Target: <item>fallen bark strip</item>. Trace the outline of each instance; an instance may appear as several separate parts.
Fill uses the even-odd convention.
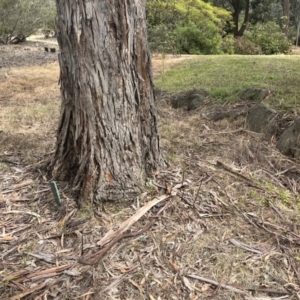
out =
[[[95,253],[84,255],[79,258],[78,262],[85,265],[94,265],[98,263],[104,256],[116,243],[125,238],[134,237],[140,235],[149,229],[154,224],[154,219],[147,223],[140,231],[136,232],[126,233],[127,230],[144,215],[154,206],[163,201],[171,197],[176,195],[179,189],[187,185],[184,181],[180,184],[178,184],[171,190],[169,194],[165,194],[149,202],[138,210],[135,214],[125,221],[119,226],[117,230],[110,229],[105,235],[96,245],[100,246],[105,247]],[[160,209],[156,216],[157,216],[168,206],[168,202],[164,207]]]
[[[99,241],[97,243],[98,246],[103,246],[111,241],[116,236],[120,234],[121,234],[127,230],[153,207],[164,200],[168,199],[171,195],[166,195],[166,194],[149,202],[138,210],[135,214],[125,221],[119,226],[117,230],[112,229],[107,232],[103,238]]]
[[[83,256],[77,261],[81,264],[86,265],[96,265],[115,244],[121,240],[125,238],[134,237],[140,235],[150,229],[154,222],[154,218],[144,226],[140,231],[133,233],[123,233],[120,235],[118,235],[102,249],[99,251],[95,253],[88,255]]]

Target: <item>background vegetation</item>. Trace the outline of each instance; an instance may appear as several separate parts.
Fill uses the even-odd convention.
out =
[[[147,14],[150,50],[155,53],[195,54],[269,54],[288,53],[293,43],[297,45],[300,28],[300,0],[269,0],[263,1],[251,0],[147,0]],[[6,44],[22,42],[30,35],[40,30],[47,37],[56,35],[55,24],[56,12],[54,0],[0,0],[0,43]]]
[[[55,33],[55,21],[56,13],[55,2],[52,0],[0,0],[0,44],[13,44],[25,41],[27,37],[37,32],[41,28],[48,37],[51,32]]]
[[[300,25],[300,0],[290,0],[287,7],[286,1],[270,0],[265,1],[247,0],[222,1],[218,0],[205,1],[201,0],[147,0],[149,39],[152,52],[167,53],[198,54],[269,54],[288,53],[293,43],[296,43]]]

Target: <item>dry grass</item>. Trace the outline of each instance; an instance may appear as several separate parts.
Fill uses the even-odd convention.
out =
[[[53,149],[59,111],[58,64],[36,67],[1,70],[0,93],[0,226],[2,233],[0,237],[0,299],[19,299],[15,295],[23,294],[22,299],[126,299],[275,299],[283,295],[288,295],[288,299],[299,299],[300,286],[299,187],[300,164],[277,153],[273,141],[264,140],[261,135],[243,131],[244,120],[211,122],[204,117],[205,111],[213,108],[209,104],[192,113],[170,108],[167,97],[158,101],[160,124],[165,154],[172,165],[154,176],[144,194],[130,203],[103,203],[102,208],[95,208],[85,202],[81,209],[77,209],[70,190],[65,183],[58,183],[65,203],[61,209],[55,205],[44,173],[29,165],[37,163]],[[87,254],[97,249],[96,244],[108,230],[133,215],[138,208],[158,195],[165,192],[160,185],[188,182],[188,186],[166,202],[169,206],[158,216],[155,210],[148,212],[131,230],[138,231],[149,220],[154,218],[155,222],[151,229],[139,236],[119,241],[95,267],[77,263],[82,251]],[[240,292],[225,288],[222,284],[237,288]],[[205,278],[216,281],[217,285],[205,282]],[[161,66],[162,62],[157,60],[155,67]],[[199,281],[193,275],[204,277]]]
[[[0,88],[0,102],[1,106],[0,115],[0,151],[17,152],[22,152],[26,149],[25,153],[27,157],[39,155],[40,156],[46,155],[53,146],[55,127],[57,126],[60,102],[58,83],[58,77],[59,71],[57,63],[53,63],[45,66],[38,66],[15,68],[5,69],[1,69],[0,74],[1,81]]]

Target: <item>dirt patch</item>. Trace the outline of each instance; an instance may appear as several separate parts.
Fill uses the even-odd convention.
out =
[[[48,65],[3,69],[0,85],[0,230],[0,299],[75,299],[79,297],[85,299],[127,299],[273,299],[287,295],[291,299],[296,299],[300,289],[299,272],[300,243],[299,198],[300,163],[285,157],[278,152],[273,141],[264,139],[262,135],[244,130],[245,117],[239,117],[230,122],[226,119],[214,121],[204,117],[208,107],[192,112],[171,108],[164,96],[157,100],[164,153],[170,163],[170,167],[155,174],[144,193],[130,203],[103,203],[97,207],[84,202],[81,208],[77,207],[71,190],[66,183],[57,182],[64,205],[56,206],[45,172],[41,169],[44,160],[52,154],[59,114],[58,63]],[[126,234],[135,233],[143,229],[150,222],[154,223],[150,229],[137,236],[119,240],[96,265],[80,264],[80,256],[102,251],[97,243],[110,229],[117,230],[122,221],[126,220],[145,204],[163,194],[169,195],[163,205],[152,209],[130,228]],[[153,59],[155,76],[185,58],[170,58],[162,62],[157,57]],[[170,187],[183,183],[186,188],[178,190],[176,196],[169,196]]]
[[[291,54],[296,55],[300,55],[300,47],[293,46],[291,50]]]
[[[42,65],[57,61],[57,53],[45,52],[44,48],[38,47],[35,48],[26,46],[12,46],[0,46],[0,73],[2,68],[20,67],[25,66]]]
[[[163,55],[165,56],[159,55],[154,55],[152,58],[152,65],[154,78],[160,76],[165,72],[176,65],[181,63],[187,60],[197,57],[197,55],[182,55],[178,56],[172,55]]]

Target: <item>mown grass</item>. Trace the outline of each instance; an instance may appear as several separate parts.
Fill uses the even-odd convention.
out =
[[[198,88],[206,90],[212,98],[225,102],[233,102],[238,100],[238,93],[245,88],[266,88],[275,92],[275,96],[272,99],[272,104],[285,109],[295,109],[300,110],[300,103],[299,99],[300,91],[300,56],[296,55],[260,56],[243,56],[233,55],[231,56],[200,56],[194,59],[185,61],[179,64],[166,72],[154,82],[157,88],[171,92],[178,92],[188,90],[194,88]]]

